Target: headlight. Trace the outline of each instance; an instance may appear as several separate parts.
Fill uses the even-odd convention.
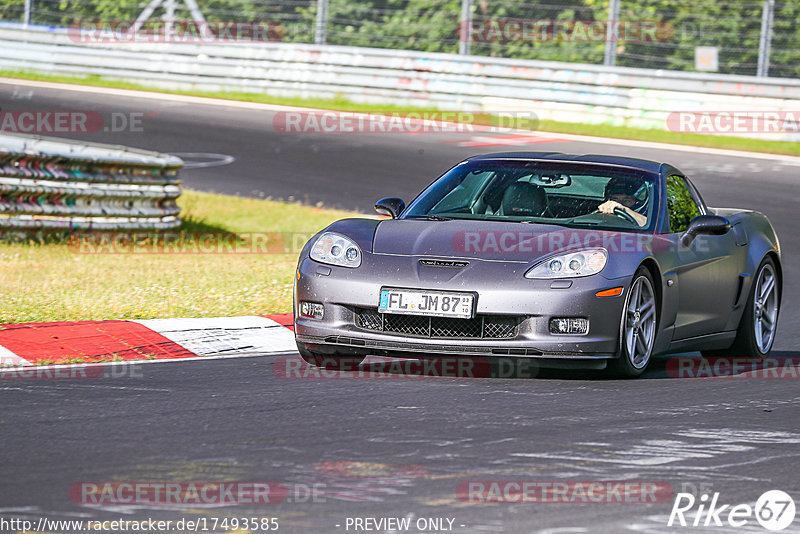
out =
[[[562,254],[548,258],[534,266],[524,275],[528,279],[542,279],[589,276],[598,273],[606,266],[608,255],[606,249],[598,248]]]
[[[327,232],[318,237],[311,250],[310,257],[314,260],[323,263],[352,268],[358,268],[361,264],[361,251],[357,244],[348,238],[338,234]]]

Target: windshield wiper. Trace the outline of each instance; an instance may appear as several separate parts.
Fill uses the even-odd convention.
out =
[[[484,220],[494,222],[514,223],[519,224],[536,224],[553,226],[568,227],[568,225],[564,223],[560,222],[555,222],[548,220],[519,220],[497,219],[482,219]]]
[[[603,222],[595,221],[586,221],[584,220],[580,221],[572,220],[573,221],[569,221],[568,226],[601,226]]]
[[[422,217],[418,217],[416,218],[421,218],[426,220],[435,221],[449,221],[454,219],[446,217],[445,217],[437,215],[427,215]]]

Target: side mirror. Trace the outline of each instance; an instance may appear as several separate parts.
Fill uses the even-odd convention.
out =
[[[394,219],[398,217],[405,207],[405,204],[403,200],[399,198],[390,197],[388,198],[384,198],[376,202],[374,207],[377,213],[383,215],[392,217]]]
[[[727,233],[732,229],[730,223],[726,218],[715,215],[700,215],[692,219],[687,229],[681,237],[681,243],[685,246],[689,246],[698,235],[723,235]]]

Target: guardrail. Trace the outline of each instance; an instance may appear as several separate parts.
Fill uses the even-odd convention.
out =
[[[31,230],[156,230],[173,228],[181,224],[176,200],[181,194],[178,171],[184,164],[178,157],[118,146],[74,142],[67,140],[34,136],[0,134],[0,229]]]
[[[617,125],[665,130],[670,112],[748,111],[755,112],[783,112],[800,110],[800,80],[774,79],[612,67],[367,48],[255,42],[177,43],[122,42],[84,43],[77,29],[30,27],[0,23],[0,47],[13,52],[0,57],[0,69],[83,76],[89,74],[167,89],[264,93],[279,96],[327,98],[343,97],[358,103],[430,107],[448,110],[496,112],[533,112],[545,120]],[[777,133],[751,132],[746,136],[781,140],[800,140],[798,132],[784,131]]]

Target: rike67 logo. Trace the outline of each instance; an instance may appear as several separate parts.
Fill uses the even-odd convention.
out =
[[[787,493],[780,490],[771,490],[762,494],[753,507],[749,504],[719,504],[719,492],[713,494],[709,500],[709,494],[702,494],[698,500],[690,493],[678,493],[672,508],[667,525],[672,526],[676,523],[684,527],[731,527],[738,528],[748,526],[754,519],[764,528],[771,531],[780,531],[785,529],[794,521],[796,510],[794,500]]]

